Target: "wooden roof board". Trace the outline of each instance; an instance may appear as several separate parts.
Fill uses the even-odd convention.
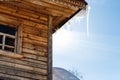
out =
[[[0,5],[0,14],[2,14],[1,17],[4,14],[8,14],[13,17],[14,17],[14,16],[18,18],[18,20],[21,20],[25,19],[26,20],[24,21],[29,20],[36,23],[40,23],[44,25],[48,24],[46,23],[48,19],[49,14],[50,15],[53,16],[53,32],[55,32],[55,30],[59,28],[64,24],[77,13],[81,10],[81,9],[86,8],[87,3],[83,0],[10,0],[12,1],[2,2],[1,0]],[[17,22],[21,23],[19,21]],[[1,18],[0,20],[1,22]],[[3,20],[2,22],[4,22]]]

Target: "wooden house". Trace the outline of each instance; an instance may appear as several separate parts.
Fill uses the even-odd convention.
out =
[[[83,0],[0,0],[0,80],[52,80],[52,34],[78,12],[81,10],[86,8],[87,3]]]

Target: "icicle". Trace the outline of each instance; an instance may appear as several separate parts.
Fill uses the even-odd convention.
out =
[[[68,31],[71,31],[72,27],[72,22],[70,21],[68,21],[66,25]]]
[[[90,10],[90,6],[88,6],[87,9],[87,35],[89,38],[89,18]]]

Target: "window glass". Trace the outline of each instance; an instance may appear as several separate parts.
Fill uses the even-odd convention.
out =
[[[2,46],[0,46],[0,49],[2,49]]]
[[[8,51],[14,52],[14,48],[9,47],[5,47],[6,48],[3,50]]]
[[[6,37],[5,42],[6,45],[15,46],[15,39],[8,37]]]
[[[2,40],[3,36],[0,35],[0,44],[2,44]]]
[[[7,51],[14,52],[15,52],[15,46],[16,38],[15,33],[16,35],[16,29],[8,26],[0,25],[0,49]]]
[[[8,34],[15,35],[16,31],[16,29],[8,26],[0,25],[0,32]]]

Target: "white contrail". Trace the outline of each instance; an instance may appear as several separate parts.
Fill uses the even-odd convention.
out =
[[[88,6],[87,11],[87,35],[89,38],[89,20],[90,8],[91,10],[90,6]]]

